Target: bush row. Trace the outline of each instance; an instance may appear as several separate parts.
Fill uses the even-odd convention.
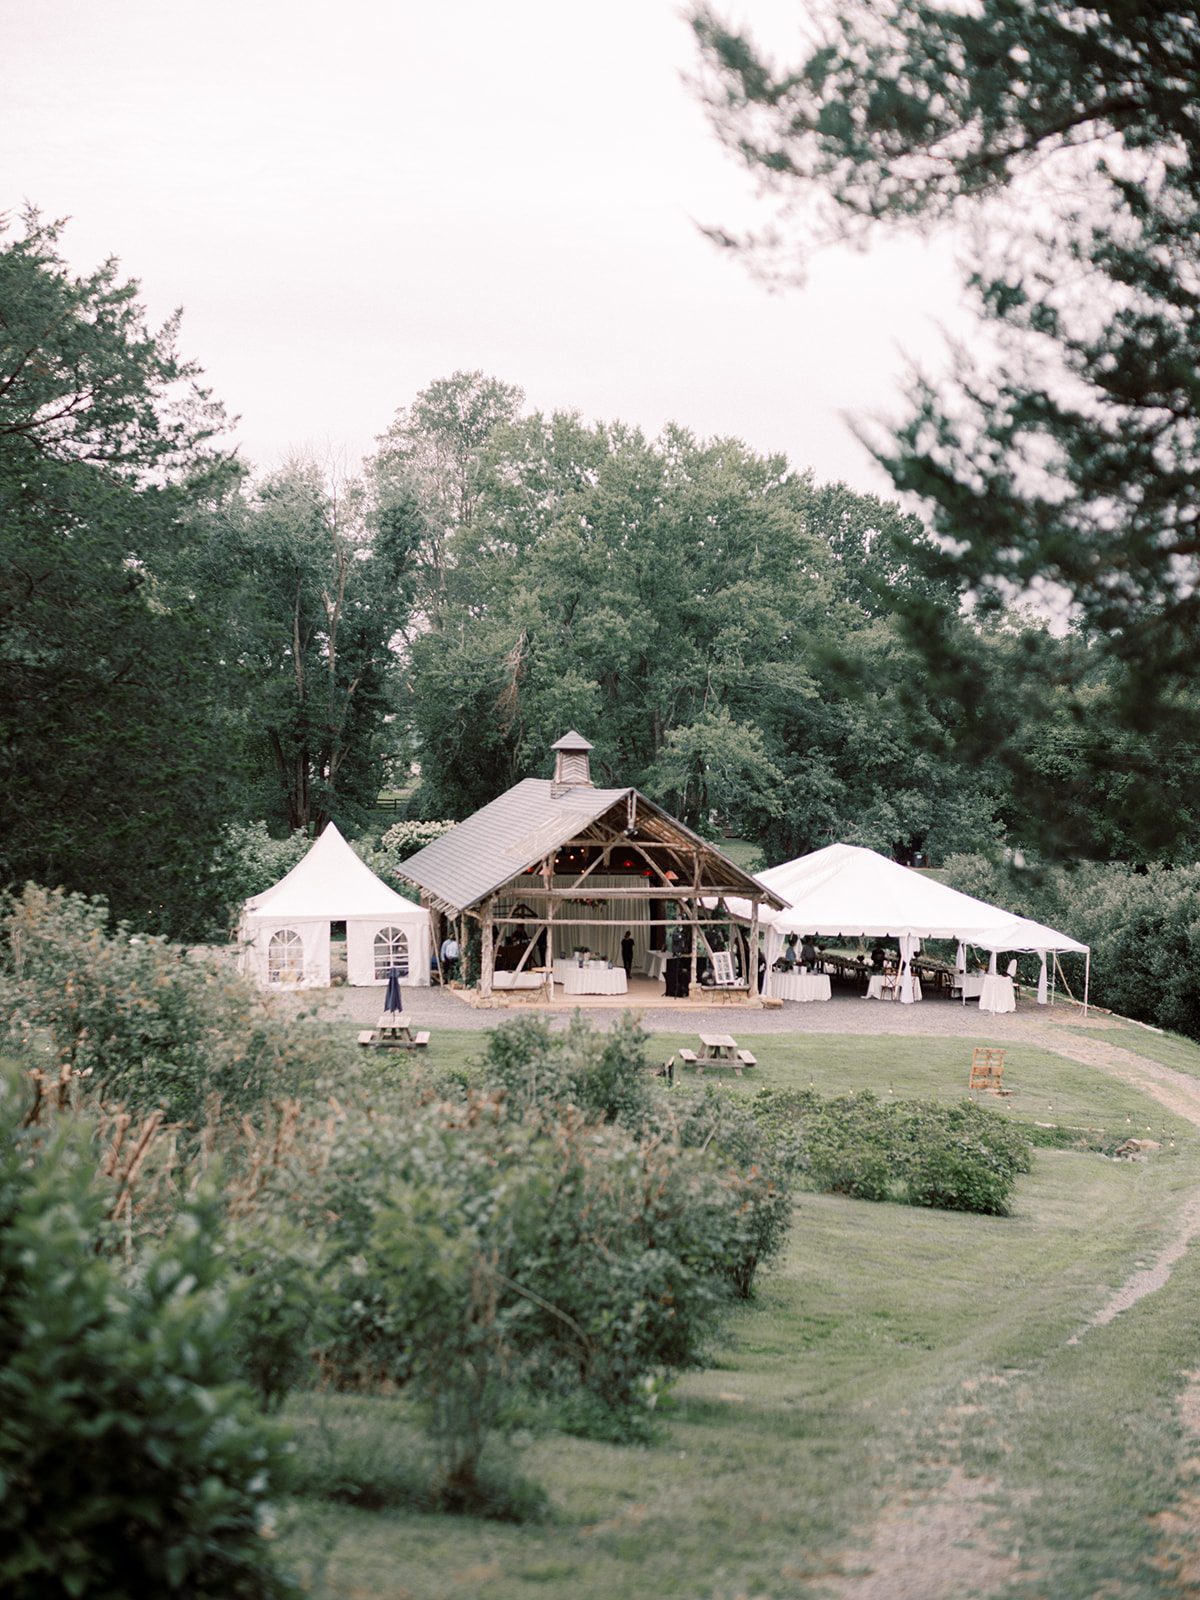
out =
[[[1016,1177],[1031,1170],[1031,1145],[1023,1132],[997,1114],[966,1100],[951,1104],[929,1101],[882,1102],[869,1091],[826,1099],[812,1091],[761,1090],[753,1106],[792,1162],[820,1189],[875,1201],[894,1200],[913,1205],[1004,1216]]]

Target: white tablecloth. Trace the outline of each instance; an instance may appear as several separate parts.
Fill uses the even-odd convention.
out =
[[[493,973],[492,985],[494,989],[534,989],[546,983],[548,975],[540,969],[525,969],[519,973],[511,971],[498,971]]]
[[[952,992],[960,992],[964,1000],[977,997],[981,994],[987,974],[982,972],[956,973],[952,983]]]
[[[648,950],[645,957],[644,972],[646,976],[657,981],[664,978],[666,962],[669,958],[669,952],[662,950]]]
[[[626,975],[622,967],[610,969],[606,966],[590,965],[581,968],[568,962],[564,966],[562,984],[564,995],[609,994],[625,994],[627,990]]]
[[[579,955],[555,955],[554,962],[554,981],[558,984],[565,984],[568,970],[578,973],[579,969]],[[595,966],[595,970],[608,970],[608,962],[603,962],[596,957],[589,957],[584,964],[584,972],[591,966]]]
[[[1012,977],[989,974],[984,977],[979,999],[979,1011],[995,1013],[1012,1012],[1016,1010],[1015,986]]]
[[[773,972],[770,975],[770,992],[772,996],[787,1000],[807,1002],[816,1001],[829,1001],[831,997],[831,980],[826,974]]]
[[[875,974],[869,979],[866,998],[893,1000],[899,998],[900,978],[885,978],[883,974]],[[913,981],[913,997],[915,1003],[923,999],[920,980],[914,976]]]

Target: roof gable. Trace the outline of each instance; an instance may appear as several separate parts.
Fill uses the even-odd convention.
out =
[[[681,850],[701,850],[701,887],[760,896],[779,907],[787,902],[634,789],[563,788],[548,781],[530,778],[522,781],[402,864],[399,873],[448,910],[462,911],[472,907],[570,841],[591,835],[598,844],[605,834],[621,838],[631,817],[649,845],[678,844]],[[693,885],[680,881],[678,891],[685,895]],[[609,813],[614,813],[609,829],[602,825]]]

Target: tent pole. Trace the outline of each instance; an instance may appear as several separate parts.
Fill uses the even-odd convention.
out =
[[[1083,1017],[1087,1018],[1090,981],[1090,947],[1085,954],[1085,984],[1083,1006]]]

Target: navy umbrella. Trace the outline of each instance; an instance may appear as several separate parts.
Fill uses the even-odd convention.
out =
[[[400,981],[401,973],[400,968],[392,967],[387,970],[387,985],[385,993],[383,1025],[397,1027],[401,1025],[402,1001]]]

